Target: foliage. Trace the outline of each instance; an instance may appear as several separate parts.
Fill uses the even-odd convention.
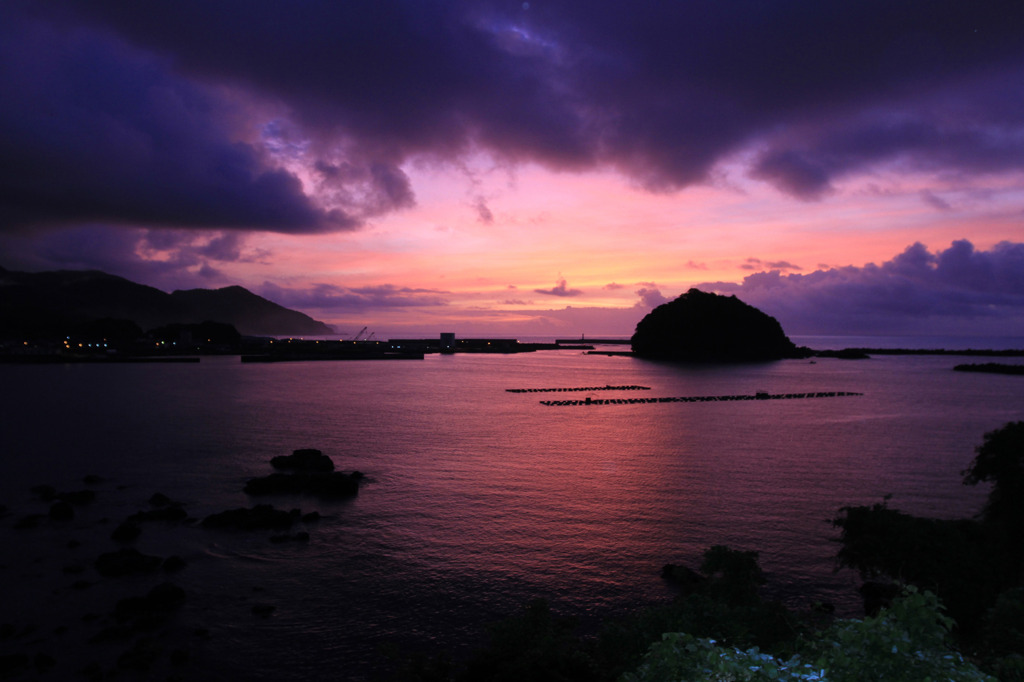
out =
[[[552,614],[548,603],[541,598],[531,602],[516,615],[498,623],[492,628],[492,643],[488,649],[478,652],[458,679],[463,681],[480,680],[518,682],[522,680],[535,680],[539,682],[567,682],[575,680],[591,682],[599,677],[595,661],[585,642],[575,635],[576,624],[574,620]]]
[[[1004,682],[1011,680],[1024,680],[1024,587],[1016,587],[1002,593],[994,605],[986,614],[983,624],[980,639],[985,645],[985,653],[992,669]]]
[[[937,596],[908,587],[904,595],[876,617],[839,622],[806,642],[803,651],[784,660],[753,648],[745,650],[721,645],[713,639],[701,639],[685,633],[666,633],[660,641],[652,645],[641,666],[635,672],[623,675],[622,682],[663,682],[681,680],[716,682],[750,680],[801,680],[827,682],[858,682],[862,680],[923,681],[927,680],[976,681],[992,680],[945,645],[953,621],[943,614]]]
[[[1024,534],[1024,421],[1010,422],[997,430],[985,434],[982,445],[976,447],[976,456],[969,468],[962,472],[965,484],[974,485],[983,481],[992,482],[993,486],[982,514],[984,520],[1001,525],[1017,540]]]
[[[864,579],[869,580],[883,576],[900,583],[908,583],[937,593],[959,623],[972,627],[979,621],[987,607],[993,603],[1001,587],[1011,580],[1013,571],[999,545],[981,524],[970,519],[948,520],[917,517],[889,508],[883,503],[868,507],[844,507],[833,524],[841,529],[840,541],[842,545],[837,555],[838,564],[859,570]]]
[[[667,631],[682,630],[744,647],[763,646],[781,650],[792,646],[797,628],[795,616],[779,603],[762,601],[756,590],[765,581],[755,552],[736,551],[718,545],[705,552],[702,568],[705,578],[693,584],[690,590],[671,603],[644,608],[631,615],[606,621],[596,638],[579,634],[575,620],[554,615],[546,601],[535,600],[517,614],[492,627],[490,646],[477,652],[457,678],[459,682],[509,680],[564,680],[611,681],[637,666],[649,646]],[[414,679],[435,679],[419,672]]]
[[[789,680],[822,680],[826,679],[809,664],[802,664],[797,656],[783,662],[755,647],[747,650],[722,647],[714,639],[700,638],[684,633],[664,633],[662,640],[652,645],[643,663],[635,673],[628,673],[622,677],[622,682],[666,682],[680,680],[692,681]]]
[[[888,508],[885,504],[843,508],[833,522],[841,531],[838,564],[858,570],[866,581],[883,576],[895,582],[912,584],[936,592],[965,631],[976,632],[987,609],[993,606],[1001,591],[1020,584],[1024,554],[1024,422],[1014,422],[986,434],[970,467],[963,472],[965,484],[992,482],[993,486],[980,521],[969,519],[947,520],[917,517]]]

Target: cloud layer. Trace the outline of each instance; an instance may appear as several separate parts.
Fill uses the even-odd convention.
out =
[[[879,265],[826,269],[807,274],[783,274],[777,270],[759,272],[746,277],[741,284],[721,282],[699,284],[697,288],[732,294],[778,318],[789,334],[961,334],[1008,336],[1024,336],[1024,243],[1003,242],[986,251],[978,251],[968,240],[958,240],[946,249],[933,252],[917,242],[895,257]]]
[[[451,161],[481,151],[508,162],[533,162],[562,171],[613,167],[652,191],[670,191],[708,180],[722,160],[744,151],[749,174],[800,200],[826,198],[845,176],[889,163],[928,172],[1004,173],[1024,171],[1024,4],[1001,2],[739,2],[634,3],[551,0],[533,3],[410,0],[373,3],[261,0],[46,3],[13,0],[0,9],[0,123],[0,223],[4,228],[97,221],[137,225],[311,232],[352,229],[368,217],[411,205],[415,194],[400,166],[415,157]],[[481,221],[492,214],[481,201]]]

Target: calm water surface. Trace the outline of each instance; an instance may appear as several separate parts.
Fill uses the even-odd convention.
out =
[[[479,642],[484,625],[536,597],[549,598],[557,611],[590,619],[672,596],[658,574],[666,561],[698,565],[702,551],[714,543],[759,551],[773,592],[796,607],[823,599],[856,616],[855,575],[833,571],[836,535],[828,522],[841,506],[874,503],[891,494],[891,505],[909,512],[946,517],[968,516],[978,511],[986,490],[963,487],[960,476],[985,432],[1024,417],[1024,383],[1020,377],[951,372],[951,366],[971,359],[936,356],[782,362],[731,367],[683,366],[562,351],[529,354],[429,356],[422,361],[241,364],[236,357],[207,358],[195,365],[3,366],[0,502],[10,508],[0,527],[1,622],[35,626],[34,650],[60,649],[72,670],[105,655],[104,645],[84,643],[102,624],[82,615],[110,613],[110,599],[144,592],[162,578],[99,579],[90,566],[96,554],[115,548],[110,530],[158,490],[183,503],[193,518],[257,502],[240,492],[247,478],[270,473],[269,458],[303,447],[318,447],[344,471],[358,469],[368,476],[358,498],[338,503],[300,497],[258,500],[324,514],[307,544],[271,544],[265,532],[222,532],[187,526],[146,525],[136,547],[149,554],[181,554],[189,566],[173,579],[189,593],[174,639],[191,652],[188,678],[359,679],[381,668],[388,648],[459,651]],[[864,395],[823,399],[560,407],[541,406],[547,394],[506,392],[510,388],[599,386],[648,385],[651,391],[574,393],[566,397],[593,398],[853,391]],[[86,474],[99,474],[98,499],[72,522],[16,531],[15,520],[47,508],[28,491],[37,482],[79,490]],[[255,603],[277,607],[270,619],[252,616]],[[85,578],[90,589],[70,587]]]

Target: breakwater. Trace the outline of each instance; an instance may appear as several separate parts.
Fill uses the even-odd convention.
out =
[[[627,345],[631,344],[631,339],[597,338],[586,339],[584,336],[579,339],[556,339],[555,343],[560,346],[576,344],[617,345]]]
[[[548,406],[605,405],[660,403],[731,401],[800,399],[857,396],[863,395],[862,393],[838,391],[821,392],[772,394],[761,392],[751,395],[692,396],[684,397],[627,398],[611,399],[600,399],[586,398],[582,400],[541,400],[540,404]]]
[[[604,386],[584,387],[567,387],[545,388],[516,388],[506,389],[507,392],[518,393],[559,392],[582,392],[612,390],[650,390],[651,387],[635,385],[623,385],[619,386],[608,385]]]

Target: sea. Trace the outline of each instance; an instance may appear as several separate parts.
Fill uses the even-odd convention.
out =
[[[674,364],[567,349],[528,353],[428,355],[422,359],[243,364],[237,356],[204,357],[195,364],[0,365],[0,656],[25,654],[30,663],[12,668],[12,679],[34,679],[41,669],[54,680],[117,672],[119,679],[382,680],[418,656],[463,659],[487,641],[487,627],[538,597],[593,631],[606,619],[673,598],[675,589],[660,577],[666,562],[699,567],[703,551],[714,545],[757,551],[767,578],[765,593],[798,609],[828,602],[842,618],[861,616],[857,574],[836,566],[837,530],[831,522],[844,506],[884,503],[909,513],[945,518],[971,517],[981,509],[988,489],[962,485],[962,475],[986,433],[1024,417],[1024,376],[953,372],[956,363],[993,361],[969,356],[877,355],[864,361],[822,358],[735,365]],[[246,480],[271,473],[270,458],[301,448],[319,448],[344,472],[359,470],[365,477],[357,497],[333,501],[307,496],[250,497],[242,491]],[[182,570],[109,578],[96,573],[95,558],[124,546],[110,536],[123,519],[149,507],[155,492],[183,505],[189,522],[146,522],[132,545],[145,555],[183,558]],[[197,522],[212,513],[258,504],[320,513],[292,530],[309,532],[308,540],[270,541],[271,531],[212,529]],[[186,602],[167,619],[143,629],[117,615],[116,604],[168,580],[184,589]],[[42,483],[61,491],[94,490],[95,501],[78,506],[71,521],[52,520],[34,487]],[[770,400],[628,403],[627,399],[758,394],[841,392],[859,395]],[[813,348],[899,346],[897,339],[793,338]],[[956,347],[956,340],[913,340],[919,348]],[[542,401],[589,398],[597,405],[545,405]],[[960,343],[960,347],[1002,347],[992,340]],[[587,389],[545,392],[510,389]]]

